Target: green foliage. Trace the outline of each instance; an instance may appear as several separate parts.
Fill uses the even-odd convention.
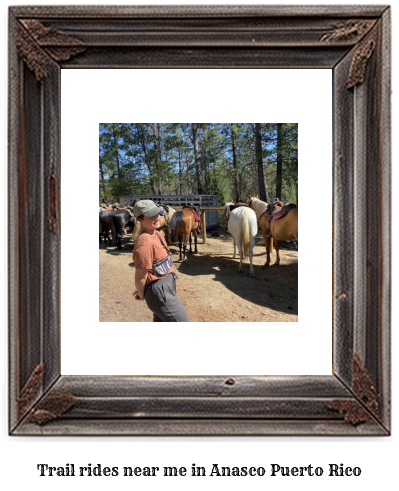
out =
[[[100,199],[105,196],[111,201],[119,201],[119,196],[133,194],[197,194],[199,181],[204,194],[218,195],[220,204],[230,201],[235,201],[237,195],[244,200],[249,193],[254,196],[259,193],[258,172],[255,151],[254,123],[101,123],[99,134],[99,185]],[[277,164],[277,151],[282,155],[282,200],[297,202],[298,176],[298,127],[296,123],[282,123],[282,140],[281,149],[277,149],[277,123],[261,123],[262,155],[265,178],[270,199],[274,198],[276,182]]]

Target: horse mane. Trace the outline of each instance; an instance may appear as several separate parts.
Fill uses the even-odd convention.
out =
[[[268,206],[269,205],[265,202],[264,202],[257,198],[253,198],[252,196],[251,201],[251,206],[255,212],[258,218],[265,212]]]

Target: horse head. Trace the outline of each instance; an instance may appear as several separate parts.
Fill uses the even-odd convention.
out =
[[[225,204],[224,209],[224,214],[227,220],[229,218],[231,209],[234,205],[233,203],[229,202]]]
[[[258,218],[260,217],[263,212],[267,209],[268,204],[265,202],[260,200],[259,198],[255,197],[248,196],[248,203],[249,207],[253,209],[255,212]]]

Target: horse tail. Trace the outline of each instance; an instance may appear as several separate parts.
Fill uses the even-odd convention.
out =
[[[296,239],[298,242],[298,209],[297,207],[291,210],[291,211],[295,216],[296,214],[295,221],[296,225],[295,232]]]
[[[246,214],[243,213],[241,217],[242,219],[242,225],[241,234],[242,246],[244,254],[244,258],[249,256],[249,251],[251,239],[250,234],[250,226],[249,219]]]
[[[178,228],[181,223],[183,220],[184,216],[182,211],[176,211],[173,215],[172,217],[169,225],[169,229],[171,234],[171,238],[172,242],[177,242],[178,240]]]

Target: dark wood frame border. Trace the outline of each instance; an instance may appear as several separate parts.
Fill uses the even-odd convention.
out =
[[[14,435],[388,435],[390,431],[390,10],[389,6],[277,6],[181,7],[165,6],[143,7],[11,7],[9,11],[9,222],[9,298],[9,432]],[[334,87],[333,183],[334,187],[333,298],[333,364],[331,376],[265,376],[159,377],[117,377],[61,376],[60,371],[60,90],[60,70],[89,68],[322,68],[333,69]]]

